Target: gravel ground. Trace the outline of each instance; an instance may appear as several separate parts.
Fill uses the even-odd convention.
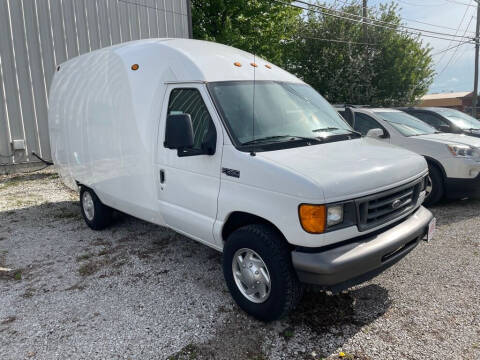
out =
[[[261,323],[245,315],[233,302],[224,284],[219,253],[173,232],[124,215],[119,215],[111,228],[100,233],[89,230],[81,217],[76,194],[64,188],[55,172],[44,171],[32,174],[0,177],[0,266],[15,269],[12,278],[0,278],[0,359],[190,359],[338,359],[344,353],[343,359],[480,359],[480,202],[468,200],[443,204],[433,209],[438,219],[438,228],[434,242],[420,244],[417,249],[398,264],[370,282],[338,295],[308,293],[297,310],[284,320],[268,324]]]

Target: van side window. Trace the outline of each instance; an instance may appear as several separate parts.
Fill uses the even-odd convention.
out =
[[[369,130],[374,129],[381,129],[385,131],[384,129],[376,120],[369,116],[362,113],[357,112],[355,115],[355,120],[354,129],[359,132],[363,135],[367,134]]]
[[[216,142],[216,132],[214,124],[200,93],[197,89],[189,88],[178,88],[172,90],[170,94],[168,109],[168,115],[183,114],[190,114],[192,121],[194,136],[194,144],[193,149],[198,150],[203,150],[204,145]]]

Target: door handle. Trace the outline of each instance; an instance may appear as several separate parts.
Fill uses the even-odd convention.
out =
[[[160,182],[161,184],[165,183],[165,172],[162,168],[160,171]]]

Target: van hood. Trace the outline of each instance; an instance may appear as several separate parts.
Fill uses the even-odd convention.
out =
[[[423,157],[402,148],[369,138],[362,138],[357,140],[342,141],[275,151],[258,153],[257,156],[297,173],[315,183],[322,189],[327,203],[352,199],[382,191],[407,183],[427,173],[427,164]]]
[[[460,144],[472,146],[480,149],[480,138],[470,136],[462,134],[442,133],[434,134],[416,136],[415,138],[420,139],[446,144]]]

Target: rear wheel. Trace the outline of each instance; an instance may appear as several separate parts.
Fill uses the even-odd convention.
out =
[[[434,205],[440,201],[444,194],[444,190],[443,177],[440,171],[436,166],[429,164],[429,174],[427,179],[426,192],[426,196],[424,204],[428,206]]]
[[[270,226],[261,224],[245,226],[235,231],[229,236],[224,248],[223,257],[223,269],[226,282],[232,296],[238,305],[245,311],[258,319],[265,321],[271,321],[283,317],[296,307],[303,293],[303,288],[292,266],[290,250],[282,237]]]
[[[111,222],[112,210],[109,206],[104,205],[92,190],[83,186],[82,185],[80,192],[80,201],[81,211],[85,221],[90,228],[94,230],[101,230],[107,227]]]

